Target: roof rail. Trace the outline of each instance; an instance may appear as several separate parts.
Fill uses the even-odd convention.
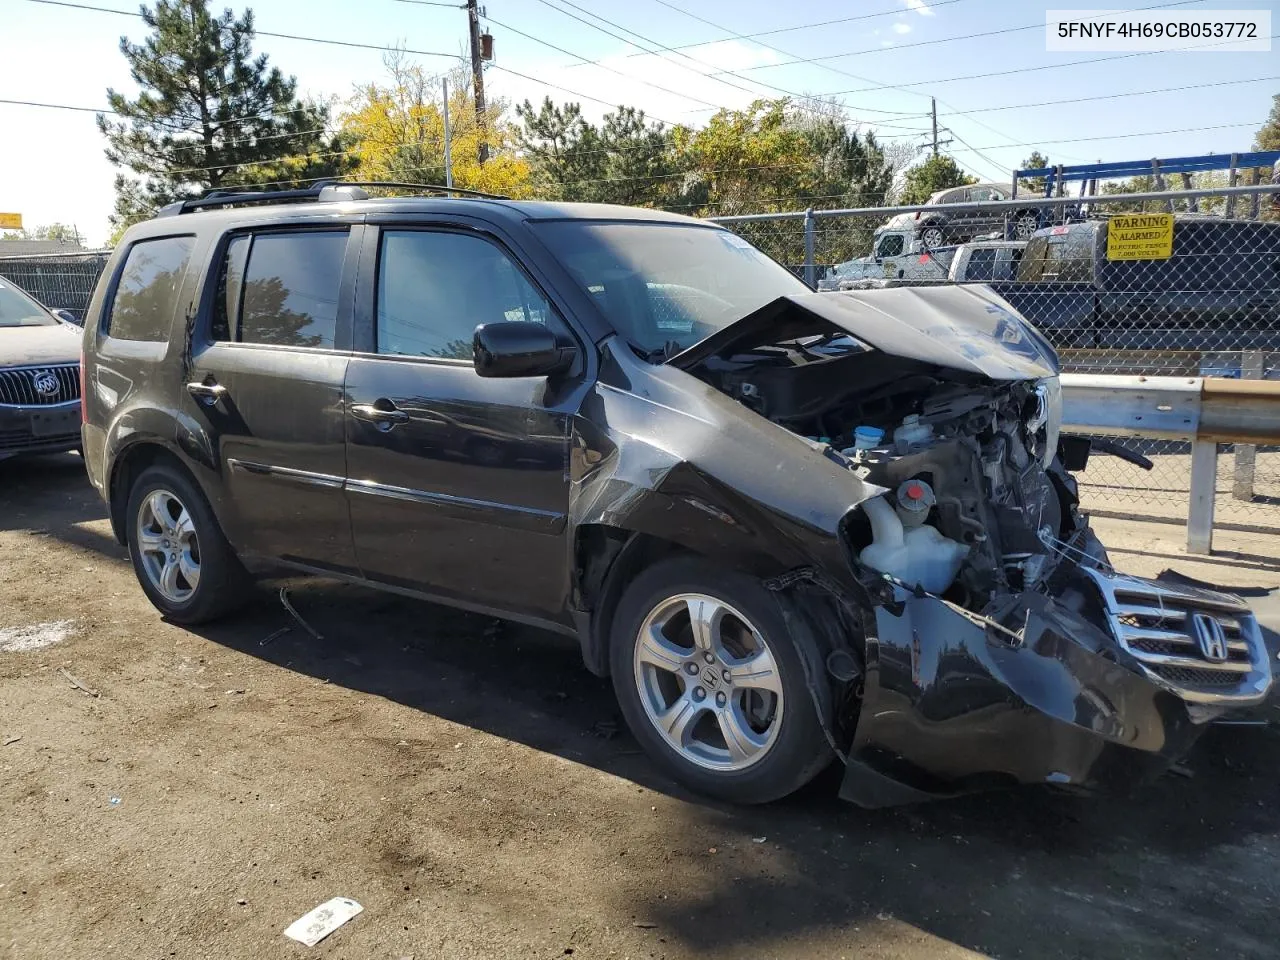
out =
[[[260,191],[218,189],[209,191],[201,197],[171,203],[160,209],[155,216],[166,217],[208,209],[250,204],[271,204],[314,201],[323,202],[337,202],[368,199],[369,195],[363,188],[393,188],[478,198],[506,200],[510,198],[504,196],[448,186],[387,181],[341,181],[325,179],[304,188]]]
[[[510,200],[508,196],[449,186],[434,184],[425,184],[390,181],[332,181],[333,185],[344,186],[352,186],[364,188],[394,188],[436,193],[453,194],[465,197],[500,200]]]

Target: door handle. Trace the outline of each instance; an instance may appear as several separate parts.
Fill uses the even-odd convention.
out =
[[[224,386],[211,382],[191,382],[186,385],[188,393],[206,405],[213,406],[226,397],[229,391]]]
[[[350,407],[351,413],[355,418],[382,426],[390,427],[396,424],[408,422],[410,418],[408,413],[395,407],[390,401],[381,400],[376,404],[355,404]]]

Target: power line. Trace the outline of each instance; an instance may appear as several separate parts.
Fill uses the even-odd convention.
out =
[[[260,30],[255,27],[254,34],[260,36],[353,48],[383,51],[391,51],[398,48],[391,48],[384,46],[357,42],[297,35]],[[26,0],[31,3],[119,15],[141,19],[140,12],[128,11],[71,2],[67,0]],[[443,57],[453,59],[459,59],[459,54],[404,48],[403,52],[421,56]]]
[[[1064,63],[1052,63],[1006,70],[952,77],[907,82],[899,86],[915,87],[1005,76],[1056,69],[1069,68],[1157,55],[1168,51],[1150,50],[1101,57]],[[829,92],[824,96],[837,96],[876,91],[878,87],[871,87]],[[1186,48],[1186,50],[1201,49],[1225,44],[1238,42],[1238,40],[1225,40]],[[1268,39],[1280,39],[1280,34],[1273,34]]]
[[[1245,79],[1239,79],[1150,90],[1143,90],[1084,97],[1074,97],[1057,100],[1040,100],[1026,103],[984,107],[979,110],[967,111],[954,110],[938,116],[968,116],[974,113],[985,113],[1091,102],[1137,96],[1143,96],[1206,89],[1217,87],[1280,80],[1280,75]]]
[[[983,150],[1002,149],[1008,147],[1037,147],[1061,143],[1091,142],[1106,141],[1151,136],[1160,136],[1187,133],[1196,133],[1217,130],[1251,128],[1257,124],[1253,121],[1237,123],[1212,125],[1164,130],[1136,132],[1103,136],[1085,137],[1074,137],[1057,141],[1047,140],[1019,143],[987,145],[980,148],[971,147],[963,148],[976,152]]]
[[[907,12],[901,7],[897,8],[835,19],[766,30],[742,35],[743,39],[755,40],[760,37],[777,35],[783,33],[794,32],[888,16],[898,16]],[[935,0],[928,5],[931,10],[961,2],[967,2],[967,0]],[[722,41],[701,41],[694,43],[677,45],[674,49],[680,50],[715,44]]]
[[[714,109],[723,109],[722,106],[685,93],[678,92],[616,69],[598,60],[591,60],[578,54],[491,17],[486,15],[486,19],[497,26],[579,60],[584,64],[594,66],[668,94],[695,102]]]
[[[1043,30],[1046,24],[1042,21],[1017,27],[1010,27],[968,34],[942,37],[933,39],[896,43],[891,47],[875,47],[813,57],[802,57],[778,63],[764,64],[741,68],[745,72],[802,64],[819,65],[823,61],[890,51],[895,52],[911,48],[941,44],[1035,30]],[[1161,3],[1150,6],[1129,8],[1121,12],[1139,12],[1183,6],[1202,2],[1202,0],[1174,0],[1174,2]],[[674,10],[679,8],[662,0],[654,0]],[[1106,15],[1117,15],[1117,11],[1107,11]],[[1097,20],[1103,14],[1096,14],[1092,19]],[[700,20],[694,14],[686,14]]]

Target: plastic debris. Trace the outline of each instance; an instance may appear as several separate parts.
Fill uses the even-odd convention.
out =
[[[363,908],[359,903],[349,898],[336,897],[320,905],[294,922],[284,931],[284,935],[309,947],[314,946],[344,924],[362,912]]]
[[[116,796],[109,797],[109,803],[114,806],[121,804],[121,798]]]
[[[752,838],[752,842],[757,844],[761,844],[766,843],[767,837],[762,836],[758,837]]]

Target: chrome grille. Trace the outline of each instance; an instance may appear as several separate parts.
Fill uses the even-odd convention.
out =
[[[1211,591],[1152,582],[1082,567],[1099,588],[1113,635],[1121,648],[1134,657],[1146,674],[1184,699],[1204,703],[1258,703],[1266,694],[1272,682],[1269,659],[1255,617],[1244,604],[1228,596]],[[1221,630],[1221,639],[1225,641],[1225,656],[1215,660],[1211,644],[1207,652],[1197,637],[1192,619],[1198,614],[1212,619]]]
[[[0,369],[0,404],[29,406],[52,405],[70,402],[80,398],[79,364],[63,364]],[[43,394],[35,388],[37,380],[44,374],[50,374],[57,382],[57,391],[52,394]]]

